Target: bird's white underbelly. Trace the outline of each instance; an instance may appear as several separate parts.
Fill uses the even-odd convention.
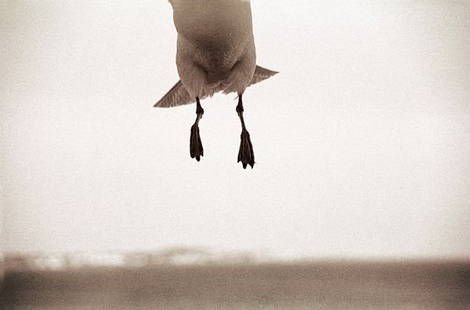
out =
[[[207,73],[209,82],[225,78],[237,62],[247,53],[247,49],[251,47],[249,40],[244,40],[234,41],[229,35],[225,37],[200,37],[189,40],[183,37],[179,37],[178,49],[182,49],[181,53],[190,58],[191,62],[200,67]]]

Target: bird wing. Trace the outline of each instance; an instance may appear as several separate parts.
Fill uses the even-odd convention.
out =
[[[153,107],[172,107],[189,104],[194,101],[186,89],[183,85],[181,81],[178,81]]]
[[[269,78],[274,75],[278,73],[278,72],[267,69],[257,65],[252,79],[249,85],[252,85],[262,81]]]

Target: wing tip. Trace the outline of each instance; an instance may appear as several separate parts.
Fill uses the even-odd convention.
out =
[[[266,71],[269,75],[270,77],[275,75],[281,72],[269,69],[259,66],[258,66],[261,70]]]
[[[162,108],[167,106],[163,106],[161,102],[162,101],[159,101],[152,106],[155,108]]]
[[[153,107],[160,108],[169,108],[187,104],[191,103],[191,99],[188,93],[181,82],[182,81],[178,81],[162,98],[153,105]]]

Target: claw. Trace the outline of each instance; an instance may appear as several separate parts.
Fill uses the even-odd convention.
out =
[[[203,148],[199,132],[199,129],[198,124],[193,124],[191,128],[190,143],[190,154],[191,158],[195,158],[198,162],[200,161],[200,157],[203,156]]]
[[[255,163],[254,159],[254,155],[253,148],[248,131],[244,129],[241,134],[241,140],[239,152],[238,157],[238,162],[242,161],[242,165],[245,170],[248,164],[249,165],[253,168]]]

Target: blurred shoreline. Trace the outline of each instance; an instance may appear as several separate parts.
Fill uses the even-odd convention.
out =
[[[282,258],[261,253],[243,252],[215,252],[204,248],[188,247],[173,247],[154,251],[142,251],[124,252],[120,251],[92,252],[50,253],[6,253],[3,257],[4,272],[41,271],[58,271],[72,269],[110,267],[138,268],[143,267],[154,267],[171,265],[180,266],[231,265],[248,265],[279,264],[283,265],[328,264],[341,264],[358,265],[362,264],[411,265],[470,265],[470,258],[410,258],[404,257],[382,258],[317,257],[306,257],[294,259]]]
[[[153,251],[145,251],[123,252],[118,251],[96,252],[47,253],[31,253],[27,254],[17,253],[7,253],[4,257],[4,270],[7,272],[53,270],[64,270],[81,268],[106,267],[127,267],[131,268],[170,265],[194,265],[227,264],[247,264],[260,263],[272,261],[272,258],[264,255],[245,252],[214,252],[203,248],[183,247],[174,247]]]

